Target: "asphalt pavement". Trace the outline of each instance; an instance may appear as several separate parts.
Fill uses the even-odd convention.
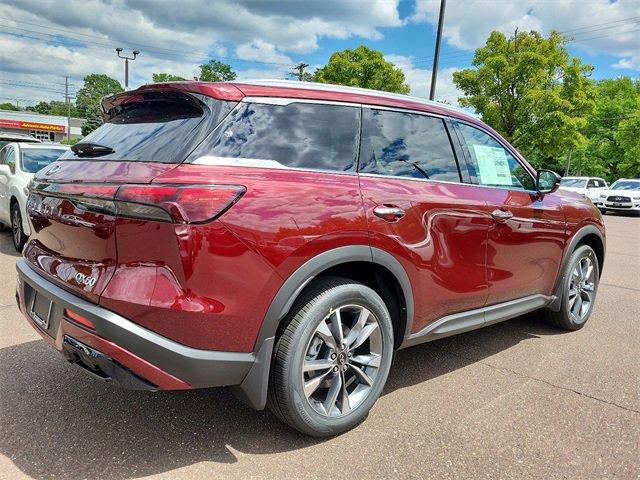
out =
[[[7,233],[0,234],[0,479],[45,478],[127,479],[132,478],[289,478],[348,479],[375,478],[639,478],[640,468],[640,218],[608,215],[606,219],[608,244],[607,256],[594,313],[581,331],[566,333],[544,325],[532,314],[466,334],[398,352],[385,391],[362,426],[331,440],[310,439],[294,432],[266,412],[256,412],[241,404],[225,389],[184,392],[131,392],[94,380],[46,346],[19,313],[14,300],[16,254]]]

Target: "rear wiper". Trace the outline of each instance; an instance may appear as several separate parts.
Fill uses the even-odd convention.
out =
[[[115,153],[115,151],[110,147],[92,143],[77,143],[70,148],[77,156],[82,157],[95,157]]]

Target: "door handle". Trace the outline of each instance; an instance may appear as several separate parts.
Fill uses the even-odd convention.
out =
[[[401,208],[393,206],[383,206],[376,206],[373,211],[374,215],[384,220],[389,222],[393,222],[397,221],[405,215],[405,211]]]
[[[491,214],[491,215],[496,222],[500,223],[504,223],[508,220],[513,217],[513,213],[505,209],[495,209]]]

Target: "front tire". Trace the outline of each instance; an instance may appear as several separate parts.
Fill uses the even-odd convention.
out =
[[[296,302],[289,316],[290,320],[278,338],[274,347],[269,389],[268,407],[279,419],[303,433],[319,437],[336,435],[354,427],[364,420],[381,393],[390,369],[393,352],[393,329],[391,319],[385,303],[377,293],[365,285],[337,277],[327,277],[319,280]]]
[[[13,243],[16,250],[21,253],[27,238],[22,227],[22,219],[19,206],[17,202],[12,204],[11,211],[11,227]]]
[[[592,313],[596,297],[600,276],[598,260],[594,251],[589,245],[581,245],[573,252],[563,272],[561,280],[563,286],[561,307],[558,312],[543,310],[544,321],[558,328],[570,331],[581,329],[586,323]]]

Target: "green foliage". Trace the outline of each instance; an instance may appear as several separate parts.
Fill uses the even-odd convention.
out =
[[[48,115],[67,116],[68,110],[66,102],[54,100],[50,102],[42,101],[34,106],[30,106],[26,107],[27,110],[36,112],[42,114]],[[70,112],[70,116],[74,117],[78,117],[78,112],[75,105],[71,104]]]
[[[90,74],[84,78],[84,82],[83,86],[78,92],[76,98],[76,106],[80,115],[87,119],[82,127],[82,134],[87,135],[103,123],[100,106],[102,97],[124,91],[121,84],[116,80],[104,74]]]
[[[587,144],[577,151],[572,162],[570,173],[602,176],[612,181],[621,177],[629,177],[640,178],[640,80],[632,81],[628,76],[600,81],[596,86],[596,105],[583,133],[588,139]]]
[[[490,35],[484,47],[477,49],[472,63],[475,68],[465,69],[454,73],[454,82],[465,95],[460,101],[461,105],[472,107],[481,115],[482,119],[498,131],[537,166],[562,171],[565,153],[585,145],[587,140],[581,132],[587,124],[587,118],[594,106],[595,87],[588,77],[593,67],[583,64],[578,57],[571,58],[567,51],[564,38],[557,32],[552,32],[547,39],[537,32],[516,32],[508,39],[504,34],[494,31]]]
[[[67,145],[74,145],[80,141],[82,139],[76,138],[71,138],[68,140],[65,138],[61,140],[60,141],[59,143]]]
[[[175,75],[169,73],[165,73],[163,72],[161,73],[153,73],[152,76],[152,81],[155,83],[159,83],[175,81],[182,81],[186,80],[185,78]]]
[[[4,102],[6,103],[0,103],[0,109],[2,110],[19,111],[20,109],[16,106],[9,102]]]
[[[354,49],[348,49],[332,54],[327,65],[317,70],[314,77],[317,82],[365,88],[405,94],[410,93],[410,88],[405,82],[404,73],[392,63],[385,60],[381,52],[373,50],[362,45]]]
[[[217,60],[209,60],[208,63],[200,65],[200,75],[194,79],[196,80],[214,82],[231,81],[236,79],[236,74],[233,70],[230,65],[224,63]]]

